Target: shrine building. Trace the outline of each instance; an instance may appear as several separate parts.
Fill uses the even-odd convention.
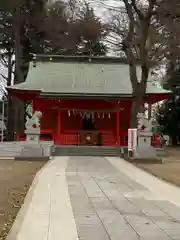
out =
[[[130,126],[130,114],[132,102],[132,89],[129,74],[129,66],[125,59],[108,57],[62,56],[57,56],[37,55],[31,63],[27,78],[25,82],[15,85],[8,89],[9,93],[18,98],[25,101],[32,102],[33,111],[38,110],[42,112],[43,116],[41,120],[41,132],[40,139],[46,141],[52,141],[57,145],[89,145],[118,146],[127,146],[128,134],[128,129]],[[151,77],[148,81],[146,94],[144,102],[149,104],[153,104],[164,99],[168,98],[169,92],[161,88],[156,87]],[[17,132],[17,140],[25,141],[25,137],[24,133]]]

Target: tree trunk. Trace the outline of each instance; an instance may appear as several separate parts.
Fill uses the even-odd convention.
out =
[[[131,115],[130,128],[137,128],[137,119],[138,109],[137,111],[138,108],[137,103],[134,101],[133,101],[131,109]]]
[[[20,7],[18,4],[14,11],[13,31],[15,42],[15,76],[15,80],[14,82],[15,84],[20,83],[24,81],[23,74],[21,70],[22,60],[22,54],[21,37],[21,26],[20,11]]]
[[[10,93],[8,92],[7,110],[6,114],[7,122],[7,130],[6,137],[7,141],[13,141],[14,139],[14,119],[13,121],[14,113],[14,104],[13,99]],[[7,86],[11,86],[12,82],[12,73],[13,69],[12,56],[11,50],[9,50],[8,59],[8,73],[7,82]]]
[[[24,101],[18,99],[14,100],[16,101],[16,111],[17,111],[16,113],[17,119],[15,127],[15,132],[24,132],[25,128],[25,123],[24,118],[25,120],[25,114]]]
[[[131,115],[130,128],[137,128],[137,117],[138,113],[142,111],[142,107],[144,103],[144,89],[141,88],[139,83],[134,91],[133,96],[134,96],[131,108]]]
[[[177,146],[177,137],[175,136],[171,136],[172,144],[172,146]]]
[[[15,42],[15,73],[14,84],[16,84],[24,82],[24,78],[22,70],[22,53],[21,36],[20,38],[21,30],[20,32],[21,28],[20,10],[20,6],[18,4],[14,12],[14,15],[13,30]],[[24,131],[24,108],[23,101],[22,103],[19,99],[15,99],[14,102],[14,115],[13,120],[14,118],[14,125],[13,123],[14,128],[14,132]]]
[[[9,92],[8,97],[8,109],[7,124],[7,141],[14,141],[14,103],[12,95]]]
[[[9,49],[8,54],[8,73],[7,82],[7,86],[11,86],[12,80],[12,73],[13,69],[12,54],[11,49]]]
[[[150,120],[152,116],[152,104],[150,103],[148,103],[148,120]]]
[[[130,67],[132,88],[133,88],[133,92],[132,97],[133,95],[133,101],[131,111],[131,123],[130,127],[133,128],[137,128],[137,115],[141,110],[141,106],[144,106],[144,99],[146,92],[148,76],[149,72],[149,68],[148,68],[146,63],[145,63],[141,65],[141,81],[139,82],[138,83],[136,71],[137,70],[133,70],[133,68],[132,64]],[[136,66],[134,66],[135,69],[136,69]],[[144,112],[144,107],[143,110]]]
[[[10,95],[8,97],[8,113],[7,120],[8,118],[7,125],[7,140],[9,141],[13,141],[14,139],[14,133],[18,131],[23,131],[24,127],[24,104]],[[15,69],[14,84],[20,83],[24,81],[24,78],[23,73],[21,68],[22,62],[22,50],[20,33],[21,33],[20,29],[21,29],[20,8],[20,6],[21,5],[17,4],[14,9],[13,14],[13,21],[12,25],[14,38],[15,42],[14,46],[15,52]],[[9,63],[8,70],[8,78],[7,85],[10,86],[12,81],[12,67],[13,69],[12,62],[9,57],[8,62]]]

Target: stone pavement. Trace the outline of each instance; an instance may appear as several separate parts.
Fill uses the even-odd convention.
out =
[[[153,239],[164,240],[169,239],[180,240],[180,189],[164,182],[139,169],[127,162],[119,158],[87,157],[56,157],[47,164],[37,176],[30,190],[25,202],[24,208],[21,210],[9,235],[8,240],[28,240],[32,239],[36,240],[54,240],[58,239],[69,240],[117,240],[121,239],[130,240],[148,240]]]

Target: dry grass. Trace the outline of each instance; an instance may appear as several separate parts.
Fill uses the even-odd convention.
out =
[[[142,163],[136,164],[137,166],[154,175],[161,179],[176,185],[179,186],[180,186],[180,149],[170,148],[168,149],[167,150],[167,154],[168,156],[164,158],[164,164],[144,164]]]
[[[44,165],[44,161],[22,161],[0,160],[0,240],[4,240],[6,237],[23,202],[27,192],[38,170]]]

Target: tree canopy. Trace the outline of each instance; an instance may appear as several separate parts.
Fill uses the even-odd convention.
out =
[[[172,144],[175,145],[180,141],[180,64],[178,61],[173,71],[171,69],[169,74],[167,68],[167,74],[164,80],[164,86],[167,90],[171,90],[172,94],[170,99],[165,101],[161,104],[158,107],[156,111],[156,118],[160,126],[161,130],[164,134],[168,134],[171,138],[172,140]]]
[[[48,6],[47,16],[44,23],[44,51],[50,53],[62,54],[81,55],[104,55],[107,51],[106,47],[103,42],[104,37],[107,35],[107,29],[105,25],[96,16],[93,9],[86,3],[80,7],[76,4],[72,6],[61,1],[59,1]],[[58,24],[54,24],[55,21]]]
[[[6,80],[8,86],[12,84],[12,76],[14,76],[14,83],[19,83],[25,81],[28,71],[29,63],[32,58],[32,53],[66,54],[73,55],[106,55],[107,49],[103,41],[107,33],[107,29],[106,27],[95,14],[93,9],[86,3],[79,4],[76,0],[70,0],[65,2],[61,1],[52,2],[47,0],[2,0],[0,3],[0,62],[8,69],[6,77],[1,71],[1,77]],[[14,109],[18,106],[17,102],[11,102],[11,98],[9,98],[8,106],[9,112],[8,130],[12,133],[16,131],[14,126],[18,124],[13,122],[16,118]],[[21,118],[22,121],[18,120],[16,122],[22,122],[21,127],[24,125],[24,115]],[[22,104],[20,113],[24,112]],[[8,138],[12,140],[13,136]]]
[[[110,33],[119,37],[114,42],[120,49],[122,54],[126,56],[129,66],[129,74],[132,87],[133,102],[131,112],[131,127],[137,127],[137,115],[141,108],[143,103],[149,76],[153,67],[162,64],[168,66],[167,77],[172,86],[175,78],[172,74],[177,74],[176,68],[180,53],[179,37],[180,17],[180,5],[178,0],[161,0],[147,0],[143,1],[137,0],[118,0],[115,2],[124,3],[115,9],[116,14],[113,16],[111,27],[103,23],[96,15],[93,8],[86,2],[75,0],[59,1],[37,0],[1,0],[0,5],[0,50],[1,60],[8,68],[7,84],[11,84],[11,77],[14,72],[15,76],[15,84],[26,80],[31,53],[46,53],[76,55],[106,55],[108,46],[104,43],[107,36],[110,40]],[[137,76],[137,66],[140,66],[141,76]]]
[[[172,144],[175,145],[179,144],[180,140],[180,120],[179,122],[180,116],[180,100],[179,98],[175,100],[172,99],[167,101],[166,101],[161,105],[158,108],[156,113],[156,117],[157,121],[160,126],[161,132],[170,136],[172,140]]]
[[[107,34],[107,28],[95,14],[93,9],[85,2],[81,7],[74,1],[70,1],[65,3],[62,1],[57,1],[49,4],[47,0],[30,1],[28,0],[16,0],[12,5],[10,0],[8,1],[2,1],[0,4],[0,49],[2,49],[1,54],[1,60],[8,65],[8,60],[7,56],[11,57],[15,54],[16,63],[15,64],[19,71],[14,71],[19,73],[22,69],[24,78],[16,81],[24,81],[27,74],[28,67],[28,63],[31,57],[30,53],[44,53],[80,55],[106,55],[107,49],[103,41],[104,38]]]
[[[131,127],[137,127],[137,113],[143,110],[142,105],[143,105],[149,76],[154,68],[156,69],[166,65],[170,65],[170,61],[174,65],[180,53],[179,51],[179,39],[178,34],[179,30],[179,2],[176,0],[171,1],[165,0],[161,1],[157,0],[147,0],[143,1],[137,0],[120,0],[115,2],[121,3],[120,8],[112,8],[112,24],[111,22],[112,30],[113,42],[115,45],[116,49],[120,50],[120,54],[125,55],[128,61],[129,67],[130,83],[131,81],[133,96],[133,102],[131,112]],[[137,72],[137,67],[140,67],[141,74],[139,78]],[[169,70],[169,72],[174,69]],[[110,41],[112,41],[111,37]]]

